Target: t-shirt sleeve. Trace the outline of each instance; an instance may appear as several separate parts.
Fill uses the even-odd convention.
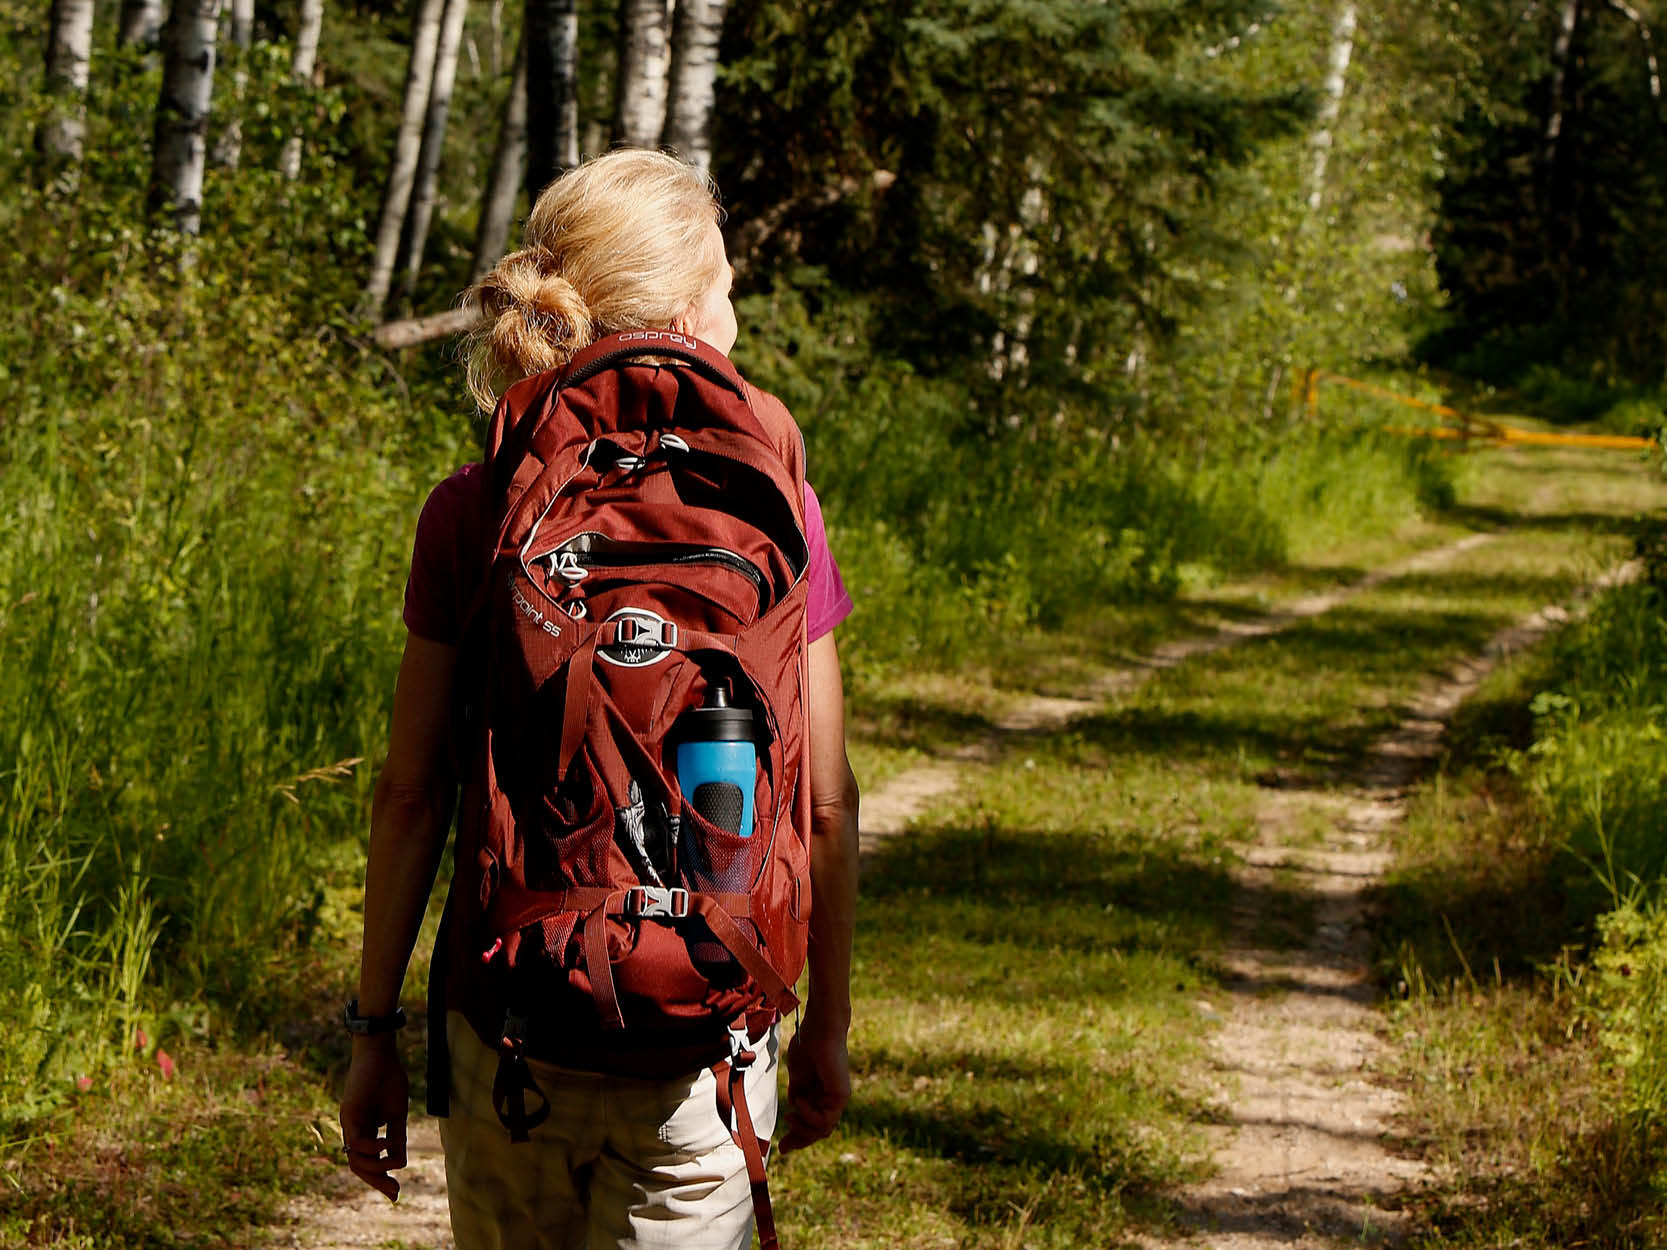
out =
[[[470,464],[450,476],[433,488],[418,518],[404,600],[403,619],[408,631],[428,640],[454,646],[461,640],[463,617],[472,602],[481,576],[478,558],[482,492],[486,479],[480,464]]]
[[[808,640],[812,642],[828,634],[853,611],[853,603],[843,583],[840,571],[829,546],[819,501],[807,481],[805,488],[805,510],[807,543],[809,547],[807,620]]]

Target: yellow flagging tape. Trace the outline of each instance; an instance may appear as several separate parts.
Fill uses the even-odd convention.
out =
[[[1310,370],[1299,379],[1298,387],[1310,416],[1317,416],[1319,382],[1330,382],[1433,413],[1454,422],[1455,426],[1429,427],[1386,427],[1388,432],[1406,436],[1465,441],[1480,440],[1504,444],[1575,446],[1623,450],[1651,450],[1657,446],[1654,439],[1634,436],[1540,432],[1521,429],[1463,412],[1445,405],[1401,394],[1381,386],[1321,370]]]

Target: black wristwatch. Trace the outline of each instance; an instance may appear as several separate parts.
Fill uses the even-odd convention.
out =
[[[356,1036],[369,1036],[391,1033],[403,1028],[408,1023],[404,1007],[397,1007],[391,1014],[379,1016],[365,1016],[358,1013],[358,1001],[355,997],[347,1003],[343,1010],[343,1023],[349,1033]]]

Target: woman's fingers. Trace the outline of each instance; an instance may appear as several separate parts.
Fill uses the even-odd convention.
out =
[[[390,1173],[404,1167],[407,1161],[403,1125],[396,1135],[391,1129],[387,1137],[367,1136],[353,1136],[348,1138],[346,1145],[347,1161],[351,1171],[363,1181],[392,1201],[397,1201],[400,1184]]]

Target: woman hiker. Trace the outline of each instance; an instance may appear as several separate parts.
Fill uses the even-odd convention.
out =
[[[555,1066],[530,1053],[526,1064],[551,1113],[523,1142],[513,1142],[493,1103],[500,1039],[482,1036],[454,1009],[430,1021],[431,1051],[449,1054],[449,1069],[430,1075],[431,1105],[439,1102],[451,1217],[458,1248],[742,1248],[752,1237],[753,1201],[744,1154],[717,1110],[712,1072],[703,1066],[662,1079],[607,1075]],[[390,744],[374,793],[358,997],[348,1010],[354,1050],[339,1114],[349,1163],[355,1174],[393,1201],[405,1155],[408,1079],[392,1043],[400,989],[442,853],[457,795],[451,743],[461,632],[483,575],[486,471],[473,463],[436,486],[418,521],[404,610],[408,635],[395,689]],[[596,339],[622,331],[660,329],[694,337],[727,356],[738,334],[715,192],[707,177],[665,153],[621,149],[574,168],[544,190],[530,215],[522,249],[508,256],[468,294],[485,318],[469,362],[470,390],[487,411],[515,381],[561,366]],[[789,1047],[785,1152],[807,1146],[832,1132],[849,1098],[850,963],[857,874],[857,789],[845,753],[841,673],[832,630],[852,609],[828,547],[817,500],[805,486],[808,673],[805,736],[811,812],[808,1000]],[[777,1042],[773,1025],[751,1044],[758,1058],[744,1073],[746,1102],[761,1142],[776,1128]],[[437,948],[433,963],[443,982],[471,964]],[[785,413],[773,398],[750,390],[752,402]],[[445,1004],[455,983],[430,998]]]

